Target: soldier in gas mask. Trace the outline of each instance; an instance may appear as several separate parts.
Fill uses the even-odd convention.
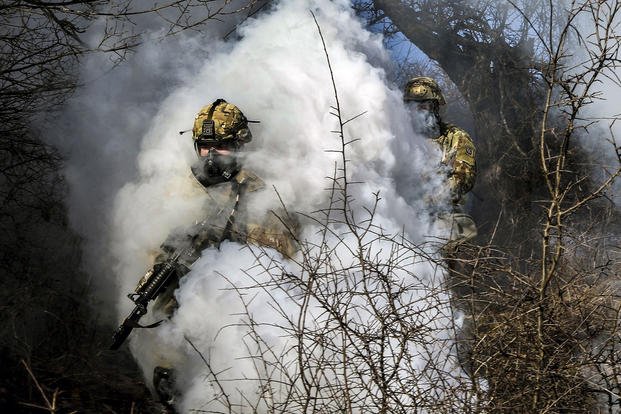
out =
[[[452,245],[474,238],[477,234],[476,226],[472,218],[463,212],[464,197],[473,187],[476,177],[476,171],[475,148],[472,140],[466,131],[454,125],[444,123],[440,116],[440,106],[446,103],[437,82],[433,79],[428,77],[414,77],[407,82],[404,92],[404,101],[413,118],[415,131],[433,141],[442,151],[442,155],[439,164],[447,170],[446,183],[450,192],[450,211],[441,212],[437,217],[450,227],[450,241]]]
[[[172,232],[163,244],[153,266],[140,281],[134,295],[139,296],[164,266],[174,267],[173,280],[156,293],[155,311],[170,316],[177,307],[174,292],[179,285],[179,279],[189,272],[191,266],[200,256],[203,249],[218,246],[225,240],[275,249],[288,259],[296,253],[296,241],[297,222],[284,211],[260,211],[250,208],[249,198],[266,187],[264,182],[253,173],[243,168],[242,155],[244,147],[252,138],[247,119],[238,107],[220,98],[211,104],[201,109],[195,118],[192,137],[198,160],[191,168],[192,176],[196,183],[206,194],[206,208],[204,220]],[[177,393],[175,386],[175,370],[171,363],[162,357],[158,357],[159,362],[153,373],[153,385],[156,393],[169,412],[174,413],[174,404]],[[112,349],[116,349],[132,329],[124,331],[125,335],[115,342]]]

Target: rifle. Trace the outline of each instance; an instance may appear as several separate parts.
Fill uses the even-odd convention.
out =
[[[149,328],[158,326],[162,321],[146,326],[142,326],[137,323],[147,312],[147,305],[168,287],[169,281],[180,267],[185,268],[185,274],[189,270],[189,266],[200,257],[203,244],[212,241],[210,235],[213,231],[210,219],[201,222],[192,227],[191,231],[183,234],[174,236],[161,246],[184,246],[175,250],[172,256],[156,268],[155,266],[148,272],[143,283],[139,283],[135,293],[128,294],[128,298],[132,300],[136,305],[134,309],[119,327],[113,335],[113,341],[110,349],[115,350],[119,348],[134,328]],[[211,243],[218,246],[221,241],[229,238],[234,221],[234,215],[238,207],[242,183],[235,192],[234,206],[228,218],[222,234],[219,235],[217,243]],[[200,240],[205,243],[196,245],[196,240]],[[179,263],[180,256],[184,256],[181,263]]]
[[[109,349],[114,350],[119,348],[130,334],[134,328],[142,328],[138,323],[141,317],[147,313],[147,306],[150,301],[155,299],[161,293],[166,289],[171,278],[176,272],[178,261],[181,255],[181,251],[177,251],[168,259],[160,265],[151,269],[144,283],[139,284],[135,292],[127,295],[136,305],[133,310],[113,334],[113,342]],[[143,328],[159,326],[162,321],[156,323]]]

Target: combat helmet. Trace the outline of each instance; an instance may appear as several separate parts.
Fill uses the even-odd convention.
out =
[[[196,115],[192,131],[195,150],[199,153],[199,147],[214,146],[225,146],[238,147],[252,140],[252,136],[248,128],[248,121],[239,108],[223,99],[218,99],[211,104],[204,107]]]
[[[433,78],[427,77],[414,77],[409,80],[406,85],[404,91],[404,101],[422,101],[429,100],[436,101],[439,105],[443,105],[446,103],[438,84]]]

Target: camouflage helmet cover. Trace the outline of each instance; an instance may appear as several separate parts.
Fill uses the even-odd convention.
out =
[[[443,105],[446,103],[438,84],[433,78],[427,77],[413,77],[407,83],[404,92],[404,101],[416,101],[433,100],[437,101],[439,105]]]
[[[248,122],[245,116],[237,106],[227,102],[223,99],[219,99],[212,103],[202,108],[195,117],[193,128],[193,138],[195,144],[204,143],[231,143],[241,144],[249,142],[252,138],[248,126]]]

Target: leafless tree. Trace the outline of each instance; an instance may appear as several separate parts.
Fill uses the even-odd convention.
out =
[[[618,288],[612,275],[619,274],[620,263],[614,234],[618,229],[618,210],[605,198],[619,174],[618,138],[595,124],[603,122],[615,123],[615,119],[603,120],[588,112],[589,106],[603,97],[600,89],[603,80],[618,86],[619,42],[617,30],[620,2],[582,1],[555,2],[417,1],[379,1],[359,4],[359,9],[378,22],[388,18],[388,32],[401,31],[447,73],[470,107],[478,140],[480,173],[473,213],[481,227],[480,246],[463,246],[448,256],[456,306],[467,311],[466,326],[460,337],[464,367],[475,377],[485,378],[484,398],[493,412],[562,412],[600,410],[618,412]],[[608,150],[610,162],[591,160],[582,143],[588,141]]]
[[[352,200],[348,178],[347,140],[336,91],[334,113],[339,121],[340,158],[331,180],[331,204],[306,218],[318,228],[318,242],[299,240],[301,255],[294,273],[276,261],[263,260],[269,252],[257,249],[269,281],[233,287],[243,302],[253,293],[274,294],[272,304],[282,318],[277,328],[292,342],[285,351],[273,349],[260,333],[263,322],[249,312],[241,321],[249,334],[244,338],[249,357],[255,364],[261,393],[241,398],[244,405],[272,412],[559,412],[618,411],[621,406],[619,380],[619,301],[614,276],[619,274],[619,258],[598,222],[613,226],[619,218],[604,197],[620,171],[617,164],[594,178],[577,143],[596,130],[585,110],[598,96],[598,81],[607,75],[614,80],[619,44],[614,26],[620,2],[576,1],[561,9],[542,2],[378,1],[358,6],[376,22],[390,17],[388,32],[402,31],[446,72],[471,109],[480,150],[480,183],[475,190],[482,198],[473,204],[482,235],[479,245],[465,245],[444,255],[451,274],[445,284],[416,269],[417,260],[436,262],[439,279],[446,262],[433,254],[431,246],[414,244],[401,234],[388,234],[375,219],[376,204],[362,208]],[[54,153],[34,138],[30,115],[60,101],[76,86],[71,68],[82,54],[102,49],[120,56],[141,38],[121,24],[153,12],[170,25],[169,33],[198,29],[203,22],[189,5],[210,6],[211,2],[169,2],[170,9],[142,10],[108,2],[65,2],[52,5],[40,2],[14,2],[0,8],[0,14],[10,29],[25,21],[29,25],[14,47],[30,43],[44,46],[37,56],[26,53],[2,70],[2,95],[9,104],[6,124],[17,146],[6,145],[6,186],[23,191],[21,162],[37,175],[48,162],[51,173],[58,168]],[[46,389],[32,364],[24,364],[29,380],[46,407],[62,405],[63,396],[54,385]],[[226,394],[226,381],[213,371],[208,379],[222,391],[211,408],[220,412],[241,412],[239,395]],[[35,36],[56,33],[64,52],[25,64],[19,63],[46,56],[45,42]],[[103,19],[105,28],[98,44],[85,47],[83,35],[96,19]],[[285,293],[298,310],[293,316],[280,306],[275,292]],[[42,152],[40,158],[18,152],[29,137]],[[454,309],[466,315],[462,328],[452,326]],[[570,54],[568,39],[578,40],[584,55]],[[610,152],[619,151],[612,135]],[[20,31],[7,35],[7,46]],[[42,183],[35,174],[27,182]],[[588,21],[588,31],[576,22]],[[39,399],[26,402],[41,406]],[[346,257],[335,253],[345,248]]]

